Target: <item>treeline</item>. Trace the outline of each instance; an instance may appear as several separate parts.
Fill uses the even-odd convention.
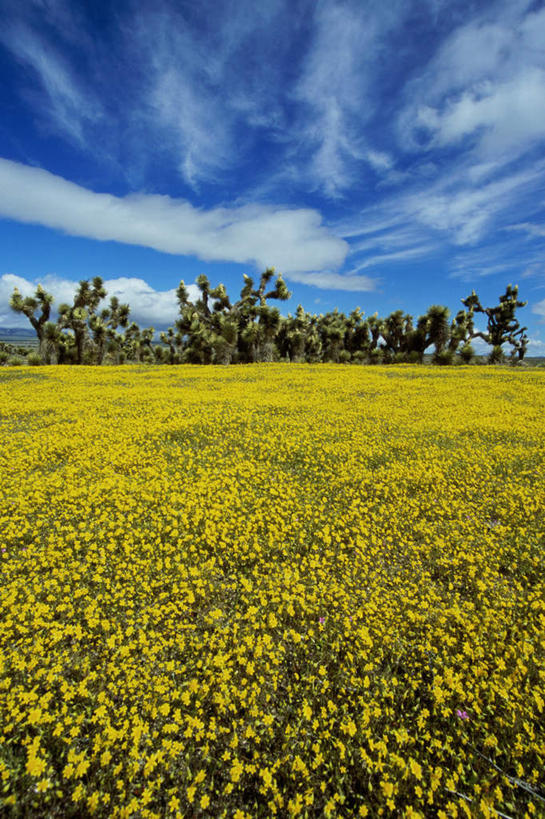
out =
[[[196,279],[200,297],[191,303],[183,280],[176,290],[179,314],[174,326],[161,333],[157,343],[153,327],[142,329],[130,319],[130,307],[112,296],[107,307],[98,309],[107,295],[101,277],[79,282],[73,303],[59,305],[57,322],[51,320],[53,296],[38,285],[34,296],[25,298],[15,289],[10,301],[12,309],[28,318],[37,335],[39,351],[27,354],[27,363],[90,364],[121,364],[126,362],[220,364],[281,361],[373,364],[406,362],[421,363],[429,349],[436,364],[469,363],[476,357],[471,341],[478,337],[490,345],[489,363],[501,363],[506,357],[504,346],[509,345],[511,362],[522,361],[527,349],[528,337],[516,318],[516,310],[527,303],[518,300],[518,287],[509,285],[496,306],[484,308],[475,292],[462,301],[463,307],[451,320],[447,306],[433,305],[418,320],[398,309],[383,319],[375,314],[366,318],[358,307],[347,315],[337,310],[318,315],[309,313],[301,306],[286,318],[269,302],[289,299],[290,294],[281,276],[276,276],[274,269],[266,269],[257,283],[247,274],[238,300],[231,302],[223,283],[213,289],[205,274]],[[486,331],[475,330],[475,314],[486,317]]]

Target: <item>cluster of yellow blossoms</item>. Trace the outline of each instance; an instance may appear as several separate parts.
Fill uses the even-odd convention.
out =
[[[0,813],[16,816],[179,817],[372,817],[545,816],[545,570],[545,372],[488,368],[372,367],[280,364],[231,367],[20,368],[0,371]]]

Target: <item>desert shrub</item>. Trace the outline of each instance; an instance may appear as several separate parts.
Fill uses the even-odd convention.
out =
[[[467,343],[460,349],[459,356],[463,364],[467,364],[471,363],[475,356],[475,351],[471,344]]]
[[[442,366],[451,365],[453,362],[453,351],[446,349],[444,349],[434,355],[433,359],[433,363]]]
[[[32,351],[26,356],[26,361],[29,366],[40,366],[44,364],[44,362],[42,358],[38,352]]]
[[[503,350],[501,346],[496,346],[492,348],[492,349],[489,355],[488,360],[490,364],[502,364],[505,360],[505,356]]]

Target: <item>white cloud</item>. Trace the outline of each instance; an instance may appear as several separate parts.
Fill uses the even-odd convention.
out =
[[[290,280],[303,284],[321,289],[332,290],[339,290],[355,292],[369,292],[373,291],[377,288],[378,280],[364,275],[355,275],[355,271],[342,275],[328,272],[312,273],[296,273],[289,276]]]
[[[545,72],[535,68],[522,72],[512,81],[501,84],[486,83],[481,87],[466,92],[457,100],[448,102],[444,111],[436,115],[434,142],[439,145],[454,143],[469,135],[479,132],[479,152],[487,157],[500,156],[509,151],[513,157],[513,151],[520,152],[525,146],[545,136]]]
[[[543,299],[532,306],[532,312],[544,317],[545,319],[545,299]]]
[[[120,303],[128,303],[131,309],[130,318],[142,327],[147,326],[162,328],[173,324],[178,314],[178,307],[175,289],[160,291],[154,289],[144,280],[132,277],[122,277],[103,281],[108,296],[100,306],[99,310],[108,305],[111,296],[118,296]],[[16,286],[24,297],[34,295],[37,285],[40,284],[55,297],[51,315],[56,315],[55,310],[62,302],[71,303],[78,283],[55,275],[47,275],[38,279],[32,280],[11,274],[0,275],[0,327],[31,327],[25,316],[13,312],[9,306],[9,300]],[[187,285],[189,298],[195,300],[199,293],[197,285]]]
[[[393,167],[394,162],[391,156],[385,152],[374,150],[368,150],[365,155],[365,158],[372,167],[379,172],[388,171]]]
[[[524,214],[524,202],[532,200],[533,193],[540,188],[545,163],[537,163],[532,167],[519,173],[505,174],[494,181],[478,184],[469,181],[468,167],[441,176],[433,183],[414,185],[405,193],[399,192],[362,211],[358,217],[336,227],[338,233],[351,241],[349,258],[357,258],[358,270],[383,262],[423,257],[438,249],[441,239],[462,247],[472,246],[480,242],[501,224],[501,220],[515,209]],[[513,253],[512,242],[502,247],[501,258],[490,260],[490,247],[478,252],[478,261],[473,258],[465,265],[465,256],[460,265],[455,265],[454,275],[471,276],[472,266],[476,275],[487,275],[535,261],[532,248],[521,255],[519,251]],[[518,229],[526,229],[538,236],[538,228],[528,229],[529,223],[523,223]]]
[[[408,203],[418,219],[424,224],[433,228],[449,232],[457,244],[469,244],[478,240],[482,235],[492,215],[498,211],[512,192],[529,181],[530,177],[526,174],[520,174],[477,188],[462,188],[457,191],[451,190],[437,191],[426,197],[418,194]]]
[[[488,7],[476,18],[452,32],[418,78],[411,80],[405,88],[406,104],[399,118],[399,134],[403,147],[418,151],[459,143],[463,138],[471,138],[473,147],[483,169],[491,161],[509,162],[524,153],[545,136],[545,8],[529,14],[527,2],[509,2]]]
[[[164,196],[138,193],[120,197],[91,191],[43,170],[0,158],[0,215],[19,221],[38,224],[61,230],[71,235],[148,247],[171,254],[194,255],[202,259],[254,263],[261,267],[274,266],[287,276],[300,272],[320,271],[341,265],[348,251],[348,245],[322,225],[320,213],[310,209],[293,209],[264,205],[247,205],[233,208],[219,207],[207,210],[195,208],[188,201]]]
[[[514,224],[505,229],[524,232],[531,236],[536,237],[545,237],[545,225],[540,225],[528,222],[522,222],[524,223]]]

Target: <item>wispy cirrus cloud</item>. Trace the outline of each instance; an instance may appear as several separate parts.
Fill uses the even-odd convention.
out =
[[[532,237],[545,237],[545,224],[537,224],[530,222],[523,222],[516,224],[510,225],[506,227],[506,230],[519,231],[524,233]]]
[[[461,167],[456,171],[444,174],[431,183],[414,184],[404,193],[390,196],[377,205],[362,212],[360,216],[361,226],[359,232],[354,218],[347,232],[341,231],[344,237],[365,237],[353,243],[353,251],[366,251],[379,244],[392,246],[418,244],[433,232],[437,238],[441,234],[453,245],[471,245],[482,239],[488,231],[509,224],[509,218],[515,203],[523,213],[525,208],[534,208],[533,198],[543,187],[543,173],[545,163],[539,162],[518,172],[506,173],[484,183],[471,182],[471,166]]]
[[[298,272],[289,274],[289,280],[295,282],[320,289],[336,291],[359,292],[371,292],[377,290],[381,282],[380,278],[375,276],[359,275],[359,270],[352,270],[342,274],[327,271],[307,273],[303,272]]]
[[[375,85],[377,78],[377,56],[383,51],[389,34],[402,26],[408,9],[406,4],[393,2],[374,9],[372,16],[363,4],[327,0],[317,4],[313,10],[312,31],[307,53],[301,67],[301,72],[293,91],[293,96],[300,106],[295,125],[298,141],[298,150],[303,159],[302,171],[310,185],[320,188],[329,196],[336,198],[352,185],[355,169],[359,166],[360,174],[365,163],[379,173],[390,170],[395,162],[389,153],[371,144],[365,134],[366,126],[374,113],[378,100]]]
[[[162,134],[163,147],[174,159],[185,182],[198,191],[201,183],[221,183],[234,167],[244,163],[256,139],[268,133],[270,140],[279,139],[285,123],[280,89],[284,86],[284,54],[290,47],[290,38],[276,36],[289,9],[285,0],[275,0],[258,7],[246,1],[235,4],[216,4],[210,10],[214,25],[195,25],[192,14],[163,0],[153,7],[135,3],[124,46],[132,61],[145,67],[140,72],[139,105],[135,118],[144,125],[144,133]],[[292,9],[293,25],[297,28],[297,9]]]
[[[545,299],[544,299],[534,304],[532,308],[532,312],[538,315],[543,317],[544,321],[545,319]],[[545,346],[545,344],[542,345]]]
[[[42,94],[37,93],[26,85],[24,92],[30,100],[34,111],[49,127],[62,133],[71,140],[82,146],[86,143],[85,131],[88,126],[101,120],[104,112],[100,101],[89,88],[84,86],[67,61],[58,51],[29,25],[17,20],[3,27],[0,40],[5,47],[9,49],[17,61],[31,70],[41,86]]]

